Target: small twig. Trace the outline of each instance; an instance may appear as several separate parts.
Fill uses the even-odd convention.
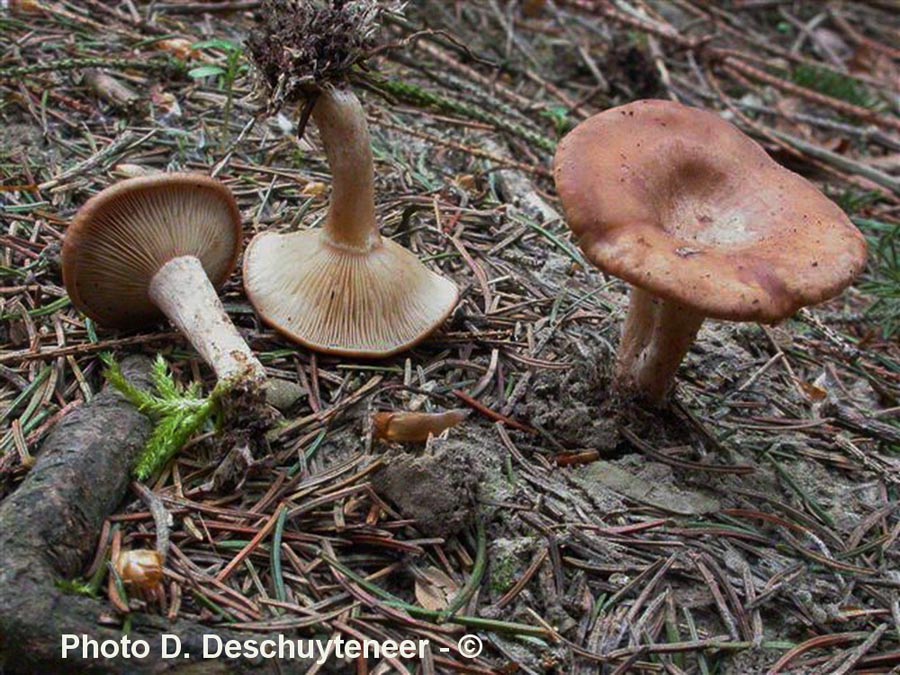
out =
[[[0,80],[7,79],[15,80],[30,75],[46,72],[52,72],[91,68],[97,68],[113,70],[132,70],[171,73],[181,72],[184,67],[182,63],[168,57],[159,57],[145,60],[93,57],[87,58],[72,58],[33,64],[32,65],[0,68]]]
[[[135,481],[130,484],[146,505],[152,516],[156,527],[156,550],[162,557],[164,561],[167,557],[169,546],[171,528],[174,522],[171,514],[160,499],[142,483]]]
[[[229,0],[221,2],[206,2],[171,4],[157,4],[153,6],[154,11],[162,13],[187,15],[196,14],[204,14],[227,13],[245,11],[256,9],[263,5],[262,0]]]
[[[659,462],[685,469],[725,474],[747,475],[754,472],[755,468],[751,466],[732,465],[734,466],[705,464],[688,460],[676,459],[656,450],[645,442],[626,426],[619,429],[624,437],[638,449]]]

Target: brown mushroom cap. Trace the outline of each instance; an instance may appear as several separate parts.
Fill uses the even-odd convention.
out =
[[[63,279],[71,300],[78,309],[102,325],[114,327],[134,327],[158,321],[163,315],[150,300],[148,290],[154,275],[166,263],[176,257],[189,255],[198,257],[214,288],[220,286],[233,270],[240,252],[241,240],[241,222],[239,210],[228,188],[215,179],[199,174],[173,173],[138,177],[117,183],[94,196],[81,208],[67,231],[62,253]]]
[[[426,268],[414,254],[388,239],[383,239],[370,251],[356,251],[328,243],[317,230],[282,235],[271,233],[260,235],[251,241],[244,258],[244,280],[246,293],[263,321],[290,339],[321,352],[351,356],[382,357],[404,350],[423,340],[449,316],[459,298],[456,284]]]
[[[669,101],[647,99],[601,112],[580,124],[561,141],[555,157],[555,180],[568,222],[586,256],[601,269],[651,293],[712,318],[768,322],[780,321],[800,308],[832,297],[848,286],[866,264],[866,242],[844,213],[805,179],[775,163],[760,146],[718,115]]]

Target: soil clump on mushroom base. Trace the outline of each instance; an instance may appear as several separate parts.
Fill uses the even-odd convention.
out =
[[[265,433],[275,424],[278,415],[269,404],[268,389],[259,386],[256,380],[235,380],[226,396],[220,399],[221,430],[219,435],[211,440],[212,450],[221,460],[208,486],[215,492],[224,492],[238,488],[246,479],[261,473],[272,466],[271,449]]]
[[[624,426],[651,444],[682,445],[692,441],[693,432],[684,418],[670,410],[650,410],[638,404],[622,399],[612,388],[614,356],[601,346],[591,350],[589,358],[575,357],[576,365],[571,369],[559,371],[546,370],[537,374],[525,400],[523,418],[548,435],[565,450],[574,451],[595,450],[601,457],[614,458],[627,452],[621,430]],[[537,445],[549,450],[547,439],[534,439]]]

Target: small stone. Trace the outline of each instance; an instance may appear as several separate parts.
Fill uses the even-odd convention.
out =
[[[637,502],[649,505],[671,513],[682,515],[697,515],[719,511],[719,503],[714,499],[698,492],[660,480],[656,477],[650,478],[646,475],[634,475],[612,463],[600,460],[583,467],[578,476],[581,483],[597,482]]]
[[[285,412],[295,405],[301,398],[307,394],[306,389],[297,383],[281,379],[274,378],[268,380],[263,386],[265,393],[267,403],[281,412]]]

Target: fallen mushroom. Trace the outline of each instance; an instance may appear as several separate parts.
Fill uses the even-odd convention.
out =
[[[183,332],[221,381],[263,382],[264,369],[228,317],[215,291],[232,272],[241,248],[240,214],[231,193],[221,182],[198,174],[175,173],[144,176],[121,181],[97,194],[81,208],[67,231],[62,253],[63,281],[74,306],[102,325],[129,329],[153,323],[164,315]]]
[[[555,156],[554,176],[568,224],[585,254],[599,268],[632,284],[630,306],[617,358],[615,385],[620,391],[659,404],[670,392],[676,371],[705,318],[773,323],[784,319],[802,307],[827,300],[844,290],[866,265],[865,239],[840,209],[803,178],[775,163],[760,146],[718,115],[667,101],[647,100],[607,110],[583,122],[562,140]]]
[[[159,40],[152,45],[155,49],[166,52],[183,61],[189,60],[196,52],[191,41],[184,38],[179,38],[178,37]]]
[[[456,409],[438,413],[408,412],[404,411],[378,412],[372,415],[373,438],[397,442],[426,442],[430,436],[437,436],[445,430],[456,426],[464,421],[469,415],[469,410]]]
[[[115,561],[115,569],[120,578],[125,585],[144,591],[152,591],[158,588],[163,578],[163,557],[158,551],[149,549],[122,550]]]
[[[428,269],[414,254],[379,234],[374,205],[374,169],[370,139],[363,108],[351,90],[324,85],[311,113],[319,130],[333,176],[331,202],[323,229],[286,234],[262,233],[252,240],[244,256],[244,281],[247,294],[263,321],[290,339],[318,351],[349,356],[382,357],[407,349],[424,339],[447,318],[459,299],[456,284]]]

